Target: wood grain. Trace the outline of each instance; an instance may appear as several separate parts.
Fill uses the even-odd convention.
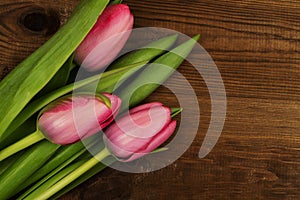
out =
[[[10,1],[4,0],[0,2],[0,50],[1,54],[0,65],[0,80],[15,67],[19,63],[50,38],[53,33],[62,25],[66,22],[72,11],[77,5],[78,1],[48,1],[44,0],[32,1]],[[32,24],[28,21],[24,21],[24,19],[32,14],[40,14],[40,18],[44,17],[41,22],[33,15]],[[43,24],[39,31],[30,29],[34,26],[37,26]]]
[[[171,165],[161,170],[145,174],[131,174],[109,169],[105,170],[77,188],[65,195],[60,199],[196,199],[298,199],[300,194],[300,105],[299,101],[300,97],[300,2],[293,0],[237,0],[233,1],[223,0],[216,1],[204,0],[183,1],[173,0],[160,1],[156,0],[133,1],[127,0],[135,16],[135,27],[153,26],[173,29],[191,36],[197,33],[201,33],[200,43],[209,53],[216,63],[224,81],[228,100],[227,116],[222,135],[212,152],[202,160],[197,155],[208,127],[211,113],[209,93],[204,82],[188,63],[184,63],[179,70],[188,79],[198,95],[201,113],[201,124],[193,144],[181,158]],[[46,30],[35,32],[26,29],[19,21],[22,14],[37,8],[44,9],[47,14],[55,12],[61,26],[79,1],[75,0],[55,1],[46,0],[18,1],[2,0],[0,4],[0,73],[2,78],[17,64],[51,36]],[[160,100],[171,106],[176,105],[176,100],[167,89],[162,87],[153,94],[147,101]]]

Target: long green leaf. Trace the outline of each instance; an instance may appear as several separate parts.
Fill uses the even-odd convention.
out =
[[[48,181],[58,173],[70,164],[82,154],[85,152],[85,149],[82,149],[82,150],[78,152],[70,158],[67,160],[63,162],[63,164],[53,170],[50,170],[50,173],[48,174],[35,184],[28,190],[27,189],[26,193],[22,194],[22,196],[18,197],[21,199],[25,197],[29,194],[33,192],[35,189],[40,190],[37,188],[42,187],[44,187],[43,184],[47,184],[49,183],[45,183]]]
[[[23,155],[14,162],[14,164],[10,166],[11,167],[4,172],[0,177],[0,199],[7,199],[15,195],[15,192],[19,186],[21,184],[25,181],[51,157],[60,146],[51,143],[47,141],[42,141],[34,145],[34,148],[31,148],[25,151]]]
[[[15,163],[16,160],[22,156],[24,152],[20,152],[16,153],[16,154],[12,156],[7,159],[6,159],[1,162],[0,163],[0,177],[4,172],[5,174],[6,170],[10,170],[11,166]]]
[[[99,146],[98,143],[103,143],[97,139],[97,136],[93,136],[86,139],[85,140],[84,144],[80,142],[67,146],[61,146],[59,149],[49,160],[28,179],[20,185],[16,191],[17,192],[21,191],[23,189],[32,184],[46,175],[47,175],[47,179],[42,180],[44,181],[38,181],[42,183],[39,184],[41,184],[53,176],[66,166],[71,162],[79,157],[82,153],[87,153],[86,149],[88,144],[89,148],[91,146]],[[34,190],[34,188],[30,188],[30,190]],[[99,145],[102,147],[103,149],[103,145]]]
[[[96,174],[100,172],[107,167],[107,166],[102,163],[99,163],[90,170],[83,175],[81,176],[70,184],[64,188],[52,197],[50,198],[55,199],[57,199],[63,195],[64,194],[70,191],[74,188],[76,187],[87,180],[92,177]],[[112,164],[115,160],[111,157],[111,161],[106,161],[106,163],[111,162]],[[42,190],[39,191],[42,192]],[[67,169],[66,170],[67,172]]]
[[[63,146],[59,148],[59,149],[51,158],[47,163],[46,163],[39,169],[33,174],[31,175],[30,179],[28,179],[21,184],[16,190],[15,193],[16,193],[22,190],[35,182],[55,169],[59,166],[63,164],[65,161],[69,159],[81,150],[85,148],[84,147],[82,143],[78,142],[73,145],[70,146],[70,148],[67,148],[67,146]]]
[[[26,121],[26,122],[17,127],[16,130],[12,131],[10,134],[6,134],[6,131],[5,133],[0,141],[0,148],[1,150],[10,145],[27,136],[31,133],[33,133],[36,129],[36,120],[37,116],[35,115],[32,116],[32,117],[27,120]],[[10,137],[5,137],[7,135]]]
[[[148,96],[166,80],[174,71],[174,70],[178,68],[185,58],[186,58],[193,48],[200,36],[201,35],[196,35],[191,39],[175,48],[169,52],[163,55],[158,58],[151,64],[144,69],[142,73],[126,86],[124,87],[120,87],[116,93],[116,94],[122,98],[123,102],[129,102],[130,107],[135,106]],[[123,104],[121,110],[129,105],[124,104]]]
[[[125,65],[121,68],[116,69],[105,72],[103,74],[99,80],[95,80],[97,81],[85,85],[81,87],[77,87],[77,83],[74,84],[74,88],[79,88],[75,91],[80,92],[94,92],[96,91],[97,93],[105,91],[105,92],[112,93],[116,88],[118,84],[118,82],[122,82],[126,80],[131,76],[141,69],[144,65],[148,63],[148,59],[140,62],[132,64]]]
[[[109,69],[116,69],[121,67],[125,65],[137,63],[142,61],[147,60],[149,61],[167,51],[175,42],[178,36],[177,34],[165,37],[164,37],[145,46],[137,50],[135,50],[127,54],[126,54],[118,59],[109,66]]]
[[[26,199],[30,200],[34,199],[43,191],[47,190],[47,188],[51,187],[51,186],[74,170],[86,162],[86,160],[82,160],[68,166],[64,169],[59,172],[59,173],[52,177],[47,181],[31,193],[28,194],[28,196],[26,192],[26,194],[27,196],[23,195],[16,199]]]
[[[40,92],[34,97],[35,99],[44,95],[66,85],[71,71],[75,66],[75,65],[73,62],[73,54],[72,54],[58,71],[54,76]]]
[[[37,176],[34,175],[38,173],[38,179],[43,178],[40,180],[19,197],[21,199],[40,187],[44,187],[45,186],[41,186],[50,179],[52,179],[52,177],[57,176],[58,173],[69,165],[74,161],[75,162],[82,160],[86,160],[91,158],[92,157],[90,153],[85,149],[88,148],[98,148],[93,150],[98,150],[99,148],[103,149],[104,147],[104,143],[95,136],[86,139],[84,143],[85,145],[81,143],[76,143],[80,145],[75,144],[68,147],[66,146],[60,148],[62,151],[57,152],[49,162],[47,163],[33,175],[30,180],[27,181],[21,185],[22,188],[26,188],[23,185],[25,184],[26,186],[31,184],[35,182],[36,180]],[[31,179],[36,179],[35,181]],[[21,188],[20,190],[17,191],[21,191]]]
[[[1,101],[0,112],[0,139],[7,128],[13,120],[33,97],[47,84],[88,33],[95,23],[99,15],[108,3],[108,0],[82,0],[68,21],[55,35],[36,51],[19,65],[0,82],[0,97]]]

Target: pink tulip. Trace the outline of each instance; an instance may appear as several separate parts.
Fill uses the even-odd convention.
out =
[[[124,4],[115,4],[117,5],[112,5],[106,8],[100,16],[92,29],[83,41],[79,46],[75,52],[74,58],[76,62],[89,71],[96,71],[101,69],[110,64],[124,46],[131,32],[133,25],[133,16],[130,11],[128,6]]]
[[[108,127],[105,131],[104,137],[104,141],[108,150],[117,158],[121,161],[128,162],[136,159],[147,154],[155,149],[167,140],[171,136],[174,131],[176,127],[176,121],[172,120],[170,116],[171,112],[170,108],[164,106],[160,103],[155,102],[139,106],[129,111],[129,114],[122,117]]]
[[[65,98],[60,99],[54,102],[48,107],[46,109],[39,118],[38,123],[38,129],[42,132],[45,137],[54,143],[64,145],[74,143],[80,140],[88,137],[98,132],[102,129],[106,127],[112,121],[119,110],[121,104],[121,100],[116,96],[104,92],[103,97],[99,96],[85,95],[75,95]],[[110,106],[106,105],[107,104],[105,100],[110,100]]]

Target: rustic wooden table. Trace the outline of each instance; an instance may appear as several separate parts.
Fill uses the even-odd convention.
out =
[[[131,174],[110,169],[105,170],[62,197],[62,199],[209,199],[299,199],[300,191],[300,72],[300,2],[293,0],[220,0],[216,1],[204,0],[183,1],[173,0],[160,1],[156,0],[134,1],[126,1],[135,15],[135,27],[157,26],[176,30],[191,36],[197,33],[201,33],[200,43],[210,54],[216,63],[224,81],[227,94],[227,117],[222,134],[216,146],[208,156],[202,159],[198,158],[198,152],[207,130],[210,118],[210,99],[204,81],[189,70],[189,64],[183,64],[179,71],[183,73],[195,88],[201,108],[201,123],[195,140],[185,154],[173,164],[158,171],[142,174]],[[13,0],[0,0],[0,75],[2,79],[15,66],[48,39],[66,20],[77,4],[79,0]],[[161,87],[149,100],[162,99],[170,105],[175,104],[174,98],[168,98],[171,92]]]

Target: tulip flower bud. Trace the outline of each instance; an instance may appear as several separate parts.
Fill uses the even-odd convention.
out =
[[[176,121],[171,119],[171,112],[170,108],[164,106],[160,103],[155,102],[139,106],[129,111],[129,114],[122,117],[108,127],[105,131],[104,137],[104,141],[108,150],[118,159],[123,162],[128,162],[134,160],[147,154],[155,149],[167,140],[171,135],[174,131],[176,127]]]
[[[38,121],[38,128],[40,131],[46,138],[54,143],[64,145],[74,143],[80,140],[88,137],[98,132],[109,124],[119,110],[122,101],[116,96],[104,92],[103,96],[83,95],[75,95],[60,99],[50,104],[41,114]]]
[[[118,4],[107,7],[99,17],[96,23],[92,29],[79,46],[75,52],[74,60],[88,71],[95,71],[99,70],[103,68],[110,63],[114,59],[125,44],[131,32],[134,20],[128,6],[124,4]]]

